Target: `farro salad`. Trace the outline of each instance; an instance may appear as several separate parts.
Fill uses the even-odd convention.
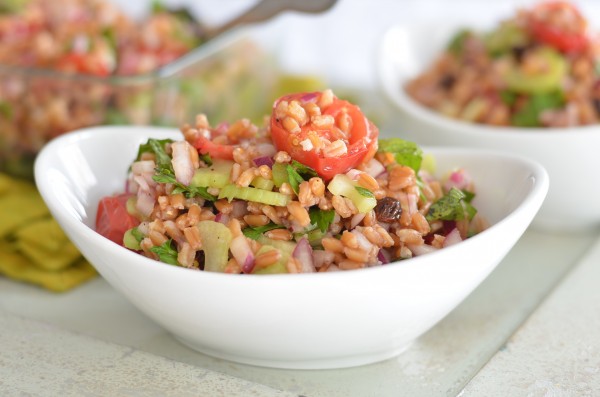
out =
[[[465,29],[458,31],[444,51],[429,68],[406,85],[405,90],[413,99],[430,108],[447,116],[471,122],[502,126],[537,127],[563,127],[594,124],[600,122],[600,74],[598,66],[599,42],[589,31],[586,19],[574,5],[565,1],[551,1],[540,3],[528,9],[521,9],[512,17],[503,21],[492,30],[483,33]]]
[[[331,90],[282,96],[275,103],[270,117],[261,128],[245,119],[212,127],[204,115],[198,115],[193,126],[185,125],[181,128],[185,139],[181,141],[151,139],[141,145],[130,169],[124,193],[104,198],[99,202],[95,230],[113,241],[150,258],[174,265],[214,272],[257,274],[319,272],[357,269],[381,265],[434,251],[459,242],[483,230],[487,226],[471,203],[475,193],[469,173],[462,169],[452,170],[443,180],[433,177],[433,162],[413,143],[397,138],[378,140],[378,130],[355,105],[336,97]]]

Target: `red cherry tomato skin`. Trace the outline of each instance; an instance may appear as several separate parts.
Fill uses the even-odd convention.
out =
[[[538,40],[555,48],[564,53],[579,53],[583,52],[588,48],[590,41],[586,33],[587,22],[578,9],[568,2],[560,1],[541,3],[532,13],[529,22],[531,34]],[[577,20],[578,18],[580,25],[579,32],[566,32],[542,19],[537,16],[541,13],[562,12],[565,10],[572,13]]]
[[[231,145],[217,144],[208,139],[204,137],[200,136],[196,140],[192,145],[198,150],[200,154],[209,154],[211,158],[215,158],[229,160],[233,160],[233,153],[235,146]]]
[[[313,150],[305,151],[298,141],[305,138],[308,131],[314,131],[321,136],[331,136],[332,131],[316,128],[309,123],[302,127],[300,134],[292,134],[285,129],[274,113],[270,120],[271,136],[276,148],[288,152],[293,159],[314,169],[324,180],[328,181],[338,174],[344,173],[365,161],[369,160],[375,154],[377,147],[378,130],[364,115],[357,106],[346,101],[335,98],[333,103],[323,110],[321,114],[330,115],[336,119],[342,112],[346,112],[352,120],[352,128],[348,137],[348,148],[347,153],[336,157],[325,157]],[[284,96],[276,101],[273,108],[274,112],[278,104],[282,101],[290,102],[294,100],[302,102],[306,98],[316,98],[321,93],[301,93]]]
[[[127,200],[133,195],[126,193],[120,195],[105,197],[100,200],[96,218],[96,231],[100,234],[119,245],[123,245],[123,237],[126,231],[136,226],[140,223],[138,219],[128,213],[127,208]]]

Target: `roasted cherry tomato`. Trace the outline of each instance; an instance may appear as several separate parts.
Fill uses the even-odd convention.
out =
[[[139,221],[133,216],[128,213],[127,208],[127,200],[133,195],[129,194],[122,194],[114,196],[105,197],[100,200],[96,218],[96,231],[103,236],[120,245],[123,245],[123,237],[126,231],[139,224]]]
[[[377,150],[378,129],[369,121],[358,107],[344,100],[333,97],[333,101],[320,109],[321,115],[333,117],[334,124],[325,126],[320,122],[307,116],[304,123],[299,123],[297,128],[291,132],[286,126],[285,117],[278,117],[278,105],[284,101],[288,103],[296,102],[304,108],[312,106],[319,103],[322,93],[318,92],[311,93],[301,93],[284,96],[275,101],[270,124],[272,139],[277,149],[285,151],[295,160],[312,168],[325,180],[330,180],[337,174],[344,173],[371,158]],[[328,142],[343,141],[345,146],[339,155],[324,154],[324,148],[314,145],[315,141]],[[350,128],[341,128],[341,118],[346,118],[346,123]]]
[[[229,160],[233,160],[233,153],[235,146],[231,145],[219,144],[214,143],[210,139],[200,136],[196,140],[192,145],[198,150],[200,154],[209,154],[211,158],[215,158]]]
[[[532,35],[538,40],[556,48],[561,51],[566,53],[571,52],[582,52],[589,46],[589,39],[587,33],[587,21],[575,6],[565,1],[553,1],[542,3],[534,8],[530,16],[529,23]]]

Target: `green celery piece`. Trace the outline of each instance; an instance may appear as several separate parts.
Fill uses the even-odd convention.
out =
[[[565,56],[550,47],[539,47],[530,51],[536,51],[532,56],[543,58],[549,68],[542,73],[534,74],[525,73],[514,63],[505,76],[506,85],[509,90],[521,93],[538,94],[547,93],[560,90],[562,82],[568,71],[568,65]]]
[[[125,247],[132,250],[140,250],[140,244],[138,240],[135,236],[132,230],[137,228],[133,228],[126,231],[123,238],[123,243],[124,247]]]
[[[285,164],[277,163],[273,165],[272,170],[273,181],[276,187],[280,188],[282,184],[288,182],[289,184],[287,169],[287,165]]]
[[[474,34],[470,29],[461,29],[454,35],[450,41],[447,46],[447,50],[453,54],[457,56],[461,55],[463,51],[465,40]]]
[[[494,57],[498,56],[510,51],[516,47],[524,47],[528,42],[528,35],[523,28],[519,26],[513,21],[507,21],[500,24],[498,28],[492,31],[484,36],[484,44],[489,54]]]
[[[256,240],[263,245],[268,245],[276,248],[282,252],[282,256],[287,256],[288,259],[292,254],[296,247],[296,243],[290,241],[278,240],[271,239],[263,235]],[[286,261],[287,263],[287,258]]]
[[[222,188],[231,182],[230,175],[234,163],[231,161],[218,159],[214,159],[212,165],[208,167],[196,170],[191,182],[190,185],[196,187],[207,187]]]
[[[250,185],[256,188],[265,190],[270,191],[272,190],[274,186],[274,182],[272,180],[266,179],[260,176],[256,176],[252,181]]]
[[[285,254],[280,249],[281,255],[280,260],[271,265],[261,268],[257,269],[256,266],[252,272],[254,274],[264,275],[267,274],[279,274],[288,273],[287,266],[287,262],[289,259],[289,255]],[[269,245],[264,245],[257,251],[257,256],[269,251],[276,250],[278,249],[274,247]]]
[[[231,184],[222,188],[219,195],[218,199],[226,198],[230,201],[234,199],[238,199],[276,206],[286,206],[290,200],[289,196],[281,193],[250,187],[241,187]]]
[[[349,177],[344,174],[337,174],[330,182],[327,188],[332,194],[345,197],[351,200],[357,208],[360,213],[367,213],[375,207],[377,203],[376,198],[364,196],[356,189],[356,184]]]
[[[232,237],[231,231],[224,224],[208,220],[198,222],[197,226],[202,244],[202,248],[205,257],[204,270],[214,272],[224,272],[229,258],[229,248],[231,243]]]

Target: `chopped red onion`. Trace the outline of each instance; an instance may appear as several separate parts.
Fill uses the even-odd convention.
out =
[[[256,145],[257,157],[261,157],[265,156],[272,157],[277,153],[277,150],[273,144],[269,143],[263,143]]]
[[[313,263],[315,267],[316,268],[320,268],[325,265],[333,263],[334,259],[335,259],[335,255],[333,252],[321,250],[314,250],[313,253]]]
[[[420,245],[407,245],[407,246],[413,254],[414,256],[418,256],[427,254],[438,250],[438,248],[432,246],[427,244],[422,244]]]
[[[214,129],[214,133],[217,135],[222,135],[226,133],[229,129],[229,123],[225,122],[220,122]]]
[[[241,266],[244,273],[248,273],[252,272],[254,266],[255,258],[245,236],[241,235],[233,238],[230,244],[230,250],[232,255]]]
[[[194,175],[195,169],[190,153],[191,145],[186,141],[178,141],[171,144],[172,152],[172,158],[171,163],[173,167],[175,176],[177,181],[185,186],[189,185]]]
[[[154,173],[155,163],[154,161],[150,160],[140,160],[142,161],[138,161],[134,162],[131,166],[131,169],[132,173],[137,175],[145,173]]]
[[[300,99],[300,101],[303,103],[312,102],[316,100],[319,94],[318,92],[313,92],[303,95]]]
[[[306,237],[302,237],[298,242],[292,254],[292,256],[300,262],[301,266],[301,271],[304,273],[316,272],[313,257],[313,251]]]
[[[388,256],[387,252],[384,251],[384,249],[380,249],[378,252],[377,259],[383,264],[387,264],[390,262],[390,258]]]
[[[230,214],[230,216],[231,216],[235,218],[240,218],[247,214],[247,202],[245,201],[240,200],[236,200],[232,202],[232,210]]]
[[[364,164],[363,168],[366,173],[375,178],[376,178],[383,174],[386,170],[382,163],[377,160],[373,158],[368,161],[368,162]]]
[[[142,215],[146,216],[150,216],[154,208],[155,198],[153,194],[147,191],[139,190],[137,196],[136,204],[136,208]]]
[[[463,169],[458,170],[454,171],[450,174],[448,178],[444,184],[444,189],[449,190],[454,187],[460,190],[465,190],[470,186],[471,182],[471,178],[469,174]]]
[[[346,174],[347,177],[354,181],[358,180],[360,175],[363,172],[356,169],[350,169]]]
[[[217,222],[227,225],[229,221],[230,218],[228,214],[218,213],[215,217],[214,221]]]
[[[366,214],[367,213],[359,213],[355,215],[351,218],[350,227],[350,229],[353,229],[365,218]]]
[[[261,157],[254,158],[253,161],[257,167],[259,167],[263,165],[267,165],[271,169],[274,163],[272,157],[267,156],[263,156]]]
[[[458,243],[462,241],[463,240],[458,229],[454,228],[447,234],[443,243],[444,248]]]

